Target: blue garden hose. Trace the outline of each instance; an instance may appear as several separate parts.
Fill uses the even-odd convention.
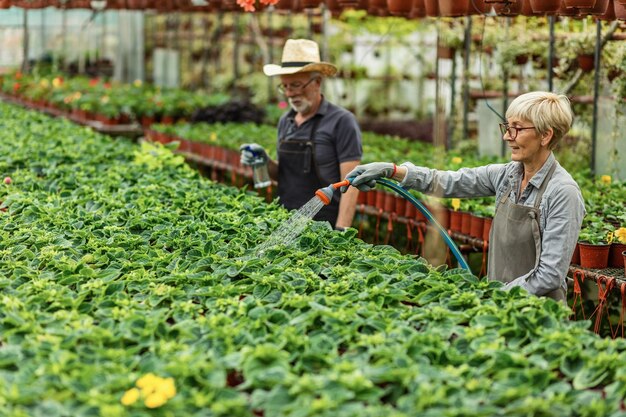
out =
[[[462,268],[470,271],[469,265],[467,263],[455,243],[449,235],[444,227],[437,221],[429,210],[416,198],[400,185],[387,179],[377,179],[376,182],[385,186],[391,189],[400,195],[412,204],[434,225],[453,254]]]
[[[393,190],[411,203],[434,225],[453,254],[462,268],[470,271],[470,268],[456,245],[447,232],[439,223],[428,209],[424,205],[405,189],[396,183],[386,179],[377,179],[376,182],[385,186]],[[316,195],[324,204],[328,205],[332,198],[334,191],[344,186],[349,186],[354,178],[352,177],[347,179],[320,189],[316,191]]]

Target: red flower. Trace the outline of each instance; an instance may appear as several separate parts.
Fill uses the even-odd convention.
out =
[[[21,86],[19,82],[15,82],[13,86],[13,91],[16,92],[20,89],[20,85]]]
[[[93,87],[97,85],[99,83],[99,79],[97,78],[91,78],[89,82],[89,86]]]

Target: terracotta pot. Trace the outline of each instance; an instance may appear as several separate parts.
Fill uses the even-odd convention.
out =
[[[372,190],[370,191],[365,193],[366,195],[367,205],[371,207],[375,207],[376,205],[377,190]]]
[[[11,7],[11,0],[0,0],[0,9],[7,9]]]
[[[608,266],[612,268],[621,268],[622,266],[623,258],[622,254],[626,249],[626,244],[616,243],[612,243],[610,248],[609,255]]]
[[[580,69],[584,72],[589,72],[593,71],[594,67],[594,55],[590,54],[582,54],[577,57],[578,64]]]
[[[390,14],[394,16],[408,16],[411,11],[413,7],[413,0],[387,0],[386,2],[387,8]]]
[[[619,20],[626,20],[626,4],[615,2],[614,3],[614,8],[615,18]]]
[[[541,16],[545,14],[541,12],[535,12],[532,7],[530,3],[530,0],[517,0],[521,2],[520,13],[521,15],[528,16]]]
[[[426,16],[426,12],[424,4],[424,0],[413,0],[413,6],[409,15],[409,18],[413,19],[422,18]]]
[[[475,238],[482,238],[483,234],[484,222],[484,217],[472,214],[471,216],[470,225],[470,233],[469,231],[470,236],[474,237]]]
[[[611,21],[616,20],[614,1],[615,0],[608,0],[608,6],[604,14],[598,16],[596,17],[600,20]]]
[[[437,47],[437,57],[443,59],[453,59],[455,55],[455,49],[450,47],[440,45],[440,46]]]
[[[580,263],[581,267],[589,269],[603,269],[607,267],[610,248],[610,244],[595,245],[584,242],[579,242],[580,254]]]
[[[391,213],[395,212],[395,207],[396,199],[394,194],[388,192],[384,192],[384,203],[383,210],[387,213]]]
[[[375,190],[369,192],[375,192],[376,194],[375,207],[380,210],[384,211],[385,207],[385,192],[381,190]]]
[[[559,10],[561,4],[561,0],[530,0],[530,5],[532,9],[535,13],[554,14]]]
[[[479,14],[486,14],[490,13],[492,8],[492,4],[490,3],[486,3],[486,0],[474,0],[470,2],[470,8],[474,10],[472,11]]]
[[[570,8],[574,7],[579,8],[591,8],[595,6],[596,0],[563,0],[565,7]]]
[[[406,199],[402,196],[396,195],[395,198],[395,211],[398,216],[403,216],[406,210],[406,206],[407,204],[411,205],[411,203],[408,203]]]
[[[586,14],[593,15],[604,15],[609,5],[609,0],[596,0],[596,1],[595,5],[591,8],[582,8],[580,9],[580,13],[584,15]]]
[[[471,225],[471,220],[472,214],[469,212],[461,212],[461,233],[469,236],[470,235]]]
[[[454,232],[461,232],[462,224],[462,216],[461,212],[457,211],[450,211],[450,230]]]
[[[562,2],[560,7],[556,14],[559,16],[565,16],[574,17],[579,15],[579,11],[578,8],[570,8],[566,7],[565,2]]]
[[[407,202],[406,206],[405,207],[405,211],[404,216],[409,219],[411,219],[415,218],[417,211],[416,207],[411,203]]]
[[[322,2],[322,0],[302,0],[302,6],[305,8],[315,8],[319,6]]]
[[[497,15],[504,16],[516,16],[520,13],[522,4],[520,0],[515,2],[511,2],[497,3],[492,4]]]
[[[466,16],[470,14],[470,0],[439,0],[438,6],[439,10],[439,15],[442,16],[452,17],[461,16]]]
[[[626,277],[626,251],[622,252],[622,253],[624,265],[624,274]]]
[[[439,16],[439,4],[438,0],[424,0],[424,5],[426,13],[427,16],[431,17],[435,17]]]
[[[577,243],[574,250],[570,264],[580,265],[580,251],[579,244]]]
[[[359,192],[357,199],[357,205],[363,205],[367,204],[367,193],[365,192]]]

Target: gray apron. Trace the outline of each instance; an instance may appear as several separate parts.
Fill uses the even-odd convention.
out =
[[[541,252],[540,205],[545,190],[556,168],[557,163],[554,163],[538,191],[533,207],[516,204],[509,198],[512,186],[510,185],[498,205],[496,209],[490,233],[490,242],[488,266],[488,276],[490,280],[496,280],[507,283],[537,268]],[[564,288],[557,288],[544,296],[566,303],[566,294]]]
[[[279,203],[289,210],[299,209],[315,196],[315,192],[319,189],[327,186],[332,182],[338,182],[339,178],[328,181],[323,180],[318,168],[315,155],[315,135],[321,118],[317,116],[311,120],[312,125],[309,140],[295,139],[287,140],[281,137],[279,140],[277,152],[278,156],[278,189]],[[325,205],[312,219],[320,221],[328,221],[334,227],[338,216],[340,193],[336,190],[329,205]]]

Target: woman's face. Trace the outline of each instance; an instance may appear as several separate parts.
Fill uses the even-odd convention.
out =
[[[531,163],[540,160],[543,156],[543,152],[547,151],[547,147],[542,146],[542,138],[529,121],[514,118],[508,119],[508,129],[503,135],[503,139],[507,142],[511,152],[511,160],[526,163]]]

